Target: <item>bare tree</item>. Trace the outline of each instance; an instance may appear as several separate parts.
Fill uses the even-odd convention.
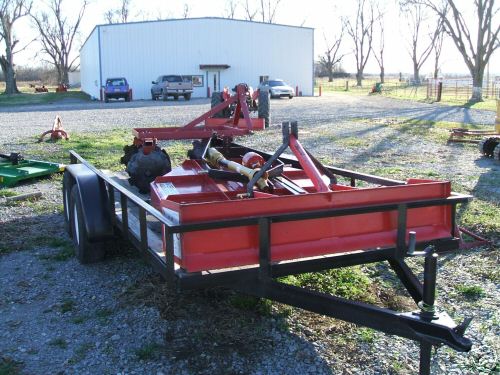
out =
[[[385,83],[385,77],[384,54],[385,45],[384,22],[384,16],[378,8],[378,19],[379,39],[378,50],[374,50],[374,56],[379,66],[380,70],[380,79],[381,83]]]
[[[48,6],[48,12],[42,12],[36,15],[31,15],[34,23],[40,34],[39,40],[42,45],[42,52],[49,56],[50,59],[45,61],[55,66],[58,74],[58,79],[60,83],[68,84],[68,74],[80,65],[76,63],[78,56],[70,60],[70,56],[73,48],[76,35],[88,4],[88,0],[83,0],[82,4],[76,19],[71,22],[64,14],[61,7],[64,0],[50,0]]]
[[[328,81],[331,82],[333,81],[334,69],[337,64],[341,61],[345,54],[339,54],[339,50],[343,37],[343,32],[341,32],[339,36],[334,38],[334,42],[330,44],[327,39],[325,34],[324,37],[326,46],[326,50],[323,55],[319,57],[319,63],[325,72],[326,71],[328,74]]]
[[[111,9],[107,11],[104,13],[104,17],[107,23],[111,24],[116,23],[125,23],[128,21],[130,8],[130,0],[121,0],[121,5],[119,9]]]
[[[374,19],[373,4],[369,3],[365,0],[357,0],[357,9],[355,18],[353,22],[349,19],[344,20],[344,24],[348,33],[352,39],[354,46],[353,52],[355,56],[357,72],[356,74],[357,86],[362,86],[363,73],[370,54],[372,50],[373,31]]]
[[[5,55],[0,55],[0,63],[4,76],[6,84],[5,93],[10,94],[19,93],[17,86],[14,65],[14,55],[26,47],[16,51],[16,47],[20,41],[15,38],[13,27],[14,23],[20,18],[28,15],[31,10],[32,4],[31,0],[0,0],[0,41],[4,40],[5,46]]]
[[[244,0],[246,1],[242,4],[245,12],[245,18],[248,20],[253,21],[259,14],[262,22],[270,23],[274,23],[277,14],[277,10],[281,0],[259,0],[258,4],[254,7],[250,4],[249,0]],[[252,1],[253,3],[256,1]]]
[[[184,6],[183,11],[182,18],[188,18],[189,16],[189,7],[187,3],[185,3]]]
[[[245,19],[250,20],[248,21],[253,21],[256,16],[258,12],[258,10],[252,8],[249,2],[249,0],[245,0],[245,3],[243,3],[243,7],[245,12]]]
[[[412,3],[425,5],[441,18],[444,25],[445,31],[452,39],[463,58],[468,68],[473,80],[473,90],[470,101],[481,101],[484,74],[486,66],[492,54],[500,45],[499,32],[500,34],[500,22],[498,21],[499,7],[494,8],[495,0],[474,0],[475,17],[464,17],[463,8],[460,10],[455,0],[444,0],[439,4],[431,0],[411,0]],[[459,3],[462,7],[464,3]]]
[[[226,7],[224,16],[225,18],[234,19],[236,14],[236,11],[238,6],[238,2],[234,0],[227,0],[226,3]]]
[[[434,71],[433,75],[434,79],[438,78],[440,68],[440,64],[439,64],[442,51],[443,43],[445,35],[443,24],[442,22],[439,22],[438,30],[439,30],[434,46]]]
[[[428,25],[428,17],[423,6],[419,4],[407,5],[401,2],[401,9],[405,16],[407,21],[411,39],[409,43],[410,44],[409,53],[412,60],[414,80],[415,84],[420,84],[420,69],[427,60],[433,49],[437,38],[439,34],[439,28],[434,28],[434,31],[427,32],[428,38],[423,38],[425,31],[421,30]],[[422,41],[425,41],[422,48]]]

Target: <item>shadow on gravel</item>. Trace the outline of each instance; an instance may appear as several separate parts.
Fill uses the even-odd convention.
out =
[[[194,291],[178,292],[172,291],[157,275],[137,283],[121,295],[121,300],[127,305],[140,303],[156,307],[160,312],[161,317],[168,322],[163,346],[159,350],[161,355],[173,360],[173,366],[170,370],[174,372],[186,367],[194,373],[214,373],[221,374],[246,373],[245,369],[261,370],[265,373],[295,368],[313,368],[323,374],[332,374],[325,361],[316,353],[313,344],[289,332],[285,316],[272,310],[270,301],[247,296],[222,288]],[[267,362],[272,367],[281,362],[283,368],[270,368],[266,370]]]
[[[0,223],[0,254],[7,253],[15,251],[28,250],[32,249],[36,247],[47,246],[64,241],[69,241],[69,238],[64,231],[64,220],[62,214],[44,214],[30,217],[22,217]]]

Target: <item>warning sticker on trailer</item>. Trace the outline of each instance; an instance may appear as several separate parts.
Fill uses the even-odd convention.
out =
[[[178,190],[175,187],[172,182],[166,182],[162,183],[158,183],[157,186],[163,194],[165,196],[174,195],[179,194]]]

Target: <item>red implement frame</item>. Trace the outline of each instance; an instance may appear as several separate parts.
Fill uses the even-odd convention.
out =
[[[175,225],[212,221],[223,221],[234,222],[264,215],[272,216],[270,231],[271,261],[278,262],[296,259],[362,251],[370,249],[397,246],[400,241],[407,242],[410,231],[416,232],[421,242],[453,238],[455,233],[453,204],[446,201],[454,196],[449,182],[412,179],[394,186],[363,188],[324,182],[329,179],[316,165],[313,159],[298,141],[296,123],[290,133],[284,123],[284,143],[266,164],[289,147],[297,160],[297,164],[285,168],[281,176],[304,192],[297,195],[289,194],[278,181],[271,194],[253,189],[250,195],[246,189],[253,186],[254,175],[246,187],[242,183],[211,178],[200,160],[187,160],[180,166],[164,176],[157,177],[152,186],[151,203]],[[189,272],[254,265],[259,262],[259,228],[253,224],[243,225],[235,227],[188,232],[177,235],[171,245],[164,243],[166,252],[173,251],[180,266]],[[324,210],[353,211],[348,215],[310,219],[306,215]],[[405,223],[404,233],[399,226],[399,219],[403,214]],[[282,222],[279,215],[287,215],[294,218],[290,221]],[[398,205],[408,205],[408,210],[400,211]]]
[[[182,127],[154,128],[134,128],[133,131],[135,145],[141,145],[146,139],[163,140],[196,139],[209,139],[215,132],[221,137],[232,137],[250,134],[254,130],[262,130],[264,127],[264,119],[250,117],[250,111],[247,102],[247,94],[249,91],[247,84],[240,84],[236,86],[236,93],[225,100],[207,112]],[[229,107],[236,102],[236,107],[232,118],[213,118],[214,115]],[[260,93],[257,89],[251,96],[251,100],[255,101]]]

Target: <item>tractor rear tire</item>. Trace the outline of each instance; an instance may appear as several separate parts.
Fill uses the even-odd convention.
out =
[[[260,92],[259,90],[258,105],[258,118],[260,118],[264,119],[265,123],[265,128],[268,128],[270,124],[270,96],[269,92],[261,90]]]
[[[72,237],[71,218],[71,199],[72,189],[75,184],[75,182],[73,178],[69,172],[65,172],[63,178],[62,190],[63,196],[64,225],[66,231],[70,238]]]
[[[155,149],[146,155],[142,147],[138,149],[138,151],[132,155],[127,165],[126,170],[130,176],[129,183],[137,187],[140,193],[145,194],[150,191],[150,183],[153,182],[156,177],[161,176],[171,171],[171,162],[167,153],[156,145]]]
[[[105,242],[99,242],[93,243],[88,241],[88,235],[85,224],[83,213],[82,203],[80,197],[78,185],[75,184],[72,189],[71,194],[71,204],[70,209],[72,236],[75,249],[75,254],[79,262],[83,264],[93,263],[101,261],[105,255]]]
[[[211,98],[211,108],[213,108],[218,105],[222,103],[224,100],[222,92],[213,92]],[[214,118],[229,118],[231,115],[230,110],[231,109],[227,108],[213,115]]]

